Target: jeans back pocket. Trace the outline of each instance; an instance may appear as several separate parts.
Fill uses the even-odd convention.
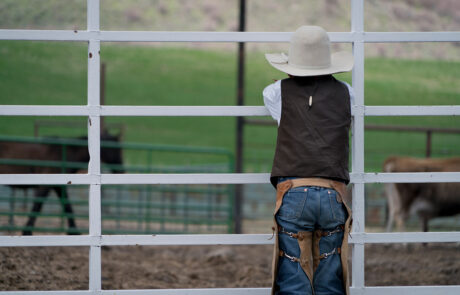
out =
[[[337,194],[339,194],[334,190],[328,190],[329,200],[330,200],[331,210],[333,217],[334,220],[344,225],[347,213],[344,205],[342,202],[338,202],[337,198]]]
[[[285,220],[291,220],[299,218],[301,216],[305,202],[307,197],[307,193],[308,189],[303,187],[299,187],[297,188],[291,189],[284,195],[283,199],[282,204],[277,214],[280,217]]]

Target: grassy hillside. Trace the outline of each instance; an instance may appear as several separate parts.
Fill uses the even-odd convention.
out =
[[[116,1],[100,1],[101,20],[101,30],[196,31],[235,31],[238,27],[239,0],[222,1],[208,0],[118,0]],[[331,32],[350,31],[351,1],[329,0],[292,0],[288,1],[268,0],[247,0],[246,31],[293,31],[302,24],[319,25]],[[456,0],[444,0],[440,1],[428,0],[365,0],[364,5],[364,22],[366,31],[458,31],[460,24],[460,2]],[[0,5],[0,29],[33,29],[86,30],[86,1],[82,0],[1,0]],[[393,43],[389,46],[381,43],[375,43],[366,47],[366,54],[373,56],[398,57],[415,59],[430,58],[449,60],[460,60],[458,53],[458,42],[437,44],[423,43]],[[266,50],[270,48],[281,48],[283,44],[252,43],[248,47],[253,49]],[[199,44],[181,43],[181,46],[200,46]],[[226,48],[233,48],[233,44],[227,44]]]
[[[160,48],[124,45],[102,44],[101,59],[107,65],[106,104],[115,105],[235,105],[236,82],[236,53],[225,51],[173,48]],[[60,43],[0,41],[0,104],[20,104],[81,105],[86,104],[86,92],[87,46],[83,43]],[[460,62],[421,61],[375,58],[367,58],[365,65],[365,100],[367,105],[460,105]],[[196,146],[222,147],[234,150],[235,117],[193,117],[185,118],[163,117],[152,118],[138,117],[117,118],[107,118],[107,122],[119,122],[125,125],[125,141]],[[366,170],[379,171],[383,158],[391,154],[405,154],[424,155],[425,138],[423,134],[370,131],[366,133]],[[247,171],[266,171],[270,169],[277,129],[273,127],[248,126],[245,130],[245,154]],[[265,61],[262,54],[250,52],[247,59],[246,105],[262,105],[261,90],[274,79],[284,78],[283,74],[271,68]],[[447,127],[460,127],[460,118],[450,117],[368,117],[365,123]],[[50,118],[24,117],[0,117],[0,134],[32,136],[34,120]],[[439,156],[460,155],[460,135],[447,135],[435,134],[433,138],[433,154]],[[58,120],[80,121],[83,128],[47,127],[40,134],[75,136],[85,134],[85,118],[62,118]],[[154,158],[158,163],[183,164],[209,161],[202,158],[193,160],[170,154]],[[138,153],[126,153],[128,163],[141,163],[146,157]],[[351,82],[351,74],[340,74],[338,78]]]

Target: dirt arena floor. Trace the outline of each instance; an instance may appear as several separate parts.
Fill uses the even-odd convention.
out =
[[[147,246],[116,247],[102,248],[102,281],[103,289],[187,288],[259,287],[266,287],[270,286],[271,246],[194,246],[190,247],[178,246],[161,247]],[[460,244],[412,244],[407,246],[399,245],[366,245],[366,285],[370,286],[383,285],[445,285],[460,284]],[[88,289],[88,257],[89,249],[85,247],[52,247],[0,248],[0,290],[53,290]]]

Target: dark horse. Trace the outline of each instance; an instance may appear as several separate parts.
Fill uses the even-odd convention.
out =
[[[62,161],[63,155],[63,146],[56,144],[13,142],[0,142],[0,158],[11,159],[31,160]],[[67,198],[67,189],[63,186],[11,185],[11,187],[24,189],[29,188],[35,188],[36,192],[31,215],[27,221],[26,228],[23,232],[24,235],[31,235],[38,213],[41,211],[44,200],[53,189],[59,198],[68,219],[68,234],[79,234],[74,220],[72,207]],[[32,173],[43,174],[74,173],[84,169],[68,167],[70,168],[35,166],[29,166],[25,165],[0,165],[0,174],[34,174]],[[89,162],[89,154],[87,145],[74,145],[68,144],[65,149],[66,161],[71,162]],[[101,162],[119,165],[120,168],[111,169],[112,173],[122,173],[122,152],[120,148],[113,148],[103,147],[101,150]],[[104,132],[101,135],[101,141],[110,141],[119,142],[119,136],[113,136]],[[79,137],[78,140],[87,140],[87,137]]]

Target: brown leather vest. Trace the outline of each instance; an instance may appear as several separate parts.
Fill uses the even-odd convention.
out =
[[[350,100],[348,87],[330,75],[325,76],[288,78],[281,81],[281,87],[282,107],[280,124],[278,130],[277,142],[270,182],[276,187],[278,177],[287,177],[291,176],[307,178],[312,177],[326,178],[340,181],[349,184],[348,158],[349,154],[349,131],[351,120]],[[312,103],[309,107],[309,99],[312,95]]]

